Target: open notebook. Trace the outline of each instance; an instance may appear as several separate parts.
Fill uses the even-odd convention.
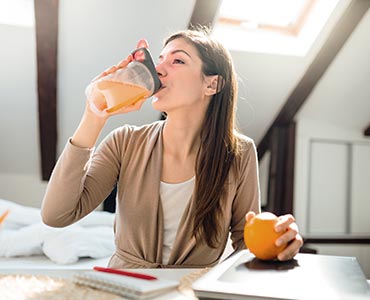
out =
[[[275,261],[270,262],[258,260],[247,250],[242,250],[215,267],[192,284],[192,288],[199,299],[261,299],[265,300],[274,299],[306,299],[345,300],[370,299],[370,290],[364,274],[355,257],[334,256],[311,254],[298,254],[293,260],[285,262]]]
[[[122,271],[122,273],[126,273],[126,275],[115,274],[93,270],[91,271],[83,271],[76,273],[73,277],[73,281],[78,284],[85,285],[94,288],[106,291],[123,296],[127,298],[136,299],[148,299],[169,291],[177,287],[179,283],[178,282],[161,278],[150,278],[151,276],[139,273],[133,272]],[[105,269],[109,271],[117,271],[112,269],[100,268],[101,269]],[[130,274],[139,275],[138,277],[131,276]],[[145,279],[146,276],[150,279]],[[142,276],[144,278],[137,278]]]

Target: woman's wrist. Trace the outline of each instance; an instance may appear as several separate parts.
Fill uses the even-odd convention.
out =
[[[78,127],[71,139],[71,143],[76,146],[84,148],[90,148],[94,147],[99,136],[107,120],[107,116],[99,116],[90,110],[86,109],[84,114]]]

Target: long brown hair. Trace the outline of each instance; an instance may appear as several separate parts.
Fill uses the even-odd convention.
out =
[[[181,38],[195,46],[202,62],[202,72],[205,76],[218,75],[218,83],[217,92],[212,98],[208,107],[200,134],[201,144],[196,161],[196,179],[194,196],[196,203],[193,213],[193,234],[197,239],[204,238],[208,246],[215,248],[220,245],[220,233],[223,215],[222,208],[222,200],[227,192],[226,180],[233,161],[238,154],[238,142],[235,133],[235,117],[237,90],[237,83],[234,68],[230,54],[220,43],[209,36],[206,29],[181,31],[172,35],[165,41],[165,45],[176,39]]]

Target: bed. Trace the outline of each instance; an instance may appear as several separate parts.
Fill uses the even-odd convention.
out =
[[[77,271],[90,270],[95,266],[107,266],[109,259],[115,249],[113,228],[114,220],[114,213],[103,211],[95,211],[73,225],[62,228],[52,228],[42,223],[40,209],[21,205],[9,200],[0,199],[0,216],[9,210],[8,214],[0,224],[0,281],[1,299],[17,300],[24,299],[38,299],[105,299],[110,300],[117,299],[116,295],[107,295],[100,291],[84,288],[72,283],[71,279]]]
[[[0,215],[9,209],[9,213],[0,226],[0,269],[18,269],[28,267],[33,269],[44,268],[64,269],[83,268],[89,267],[95,263],[106,264],[109,258],[114,251],[114,234],[113,229],[114,217],[114,213],[103,211],[95,211],[76,223],[72,225],[62,228],[53,228],[43,224],[40,213],[40,209],[20,205],[8,200],[0,199]]]

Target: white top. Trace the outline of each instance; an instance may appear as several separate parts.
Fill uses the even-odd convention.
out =
[[[171,184],[160,181],[160,196],[162,204],[163,209],[164,221],[164,235],[163,246],[162,263],[167,264],[169,259],[173,244],[174,243],[178,227],[184,211],[190,199],[194,189],[195,181],[195,176],[190,179],[186,181],[179,183]]]

